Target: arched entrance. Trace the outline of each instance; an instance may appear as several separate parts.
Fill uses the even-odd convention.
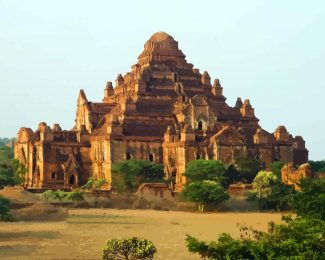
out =
[[[75,176],[73,175],[71,175],[69,179],[69,184],[71,185],[75,185]]]
[[[203,130],[203,123],[204,122],[200,121],[198,123],[198,130]]]

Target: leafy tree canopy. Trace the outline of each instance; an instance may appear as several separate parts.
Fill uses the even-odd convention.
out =
[[[252,159],[241,157],[242,158],[237,158],[234,163],[234,168],[237,170],[238,174],[238,181],[245,183],[251,183],[257,174],[260,169],[260,166],[258,161],[254,159]]]
[[[318,219],[304,219],[302,218],[292,219],[288,217],[284,219],[286,223],[277,225],[271,222],[269,226],[268,232],[263,232],[243,227],[240,239],[234,239],[228,234],[222,233],[216,241],[208,242],[198,240],[198,239],[188,235],[186,239],[187,248],[189,252],[199,254],[202,258],[226,260],[249,259],[320,259],[325,259],[325,222]]]
[[[303,216],[310,216],[320,218],[325,221],[325,179],[323,178],[321,179],[306,179],[301,181],[300,186],[301,190],[292,195],[292,208],[298,215]]]
[[[308,163],[310,164],[311,168],[311,170],[313,173],[318,172],[325,172],[325,160],[320,160],[322,161],[309,161]]]
[[[114,260],[118,259],[133,260],[141,259],[148,260],[152,260],[157,250],[153,243],[147,239],[136,237],[129,237],[131,238],[116,239],[112,239],[107,241],[105,246],[102,250],[102,260]]]
[[[268,196],[270,196],[272,192],[272,186],[276,183],[278,179],[276,175],[274,173],[267,171],[260,171],[256,176],[253,181],[253,186],[257,193],[257,197],[260,198],[268,198]]]
[[[132,192],[136,191],[139,186],[143,183],[148,182],[162,182],[164,177],[163,166],[155,163],[144,160],[136,160],[128,160],[120,162],[113,164],[112,171],[112,188],[120,193],[125,192]]]
[[[202,159],[198,160],[194,160],[189,162],[186,166],[186,170],[184,174],[188,179],[188,181],[197,181],[210,180],[219,181],[224,178],[225,173],[226,169],[223,163],[219,161],[213,160],[205,160]]]
[[[271,172],[273,172],[278,178],[278,180],[281,180],[281,170],[284,165],[284,163],[282,162],[276,161],[272,163],[271,162],[270,169],[271,167]]]
[[[222,186],[217,182],[209,180],[204,180],[202,181],[197,181],[190,183],[184,187],[183,192],[182,190],[182,195],[184,199],[198,204],[199,208],[200,211],[204,211],[204,206],[207,205],[217,206],[218,205],[229,197],[228,195]]]

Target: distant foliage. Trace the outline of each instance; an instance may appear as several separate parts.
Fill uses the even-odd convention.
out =
[[[219,161],[213,160],[205,160],[202,159],[198,160],[194,160],[189,162],[186,166],[186,170],[184,174],[187,178],[189,182],[194,181],[192,182],[207,180],[217,181],[220,182],[224,180],[225,176],[226,169],[223,163]]]
[[[319,172],[325,172],[325,161],[323,160],[319,161],[309,161],[308,163],[310,164],[312,173]]]
[[[247,228],[242,228],[241,239],[232,238],[229,234],[223,233],[218,237],[216,241],[208,242],[198,240],[198,239],[188,235],[186,239],[187,248],[189,252],[199,254],[202,258],[207,259],[233,260],[242,259],[254,259],[258,260],[263,259],[325,259],[325,222],[318,219],[305,219],[301,218],[293,219],[287,217],[283,220],[287,223],[278,225],[271,222],[269,224],[268,232],[263,232]]]
[[[164,182],[164,177],[163,166],[155,163],[143,160],[128,160],[113,164],[112,171],[112,189],[120,193],[127,192],[133,192],[137,190],[142,183],[149,182]]]
[[[108,240],[105,247],[102,250],[102,260],[115,260],[119,259],[132,260],[142,259],[147,260],[152,260],[157,250],[152,242],[146,239],[137,237],[130,237],[132,238],[114,239]]]
[[[300,184],[301,190],[297,192],[291,196],[291,200],[292,208],[298,215],[306,217],[307,216],[311,216],[315,218],[319,218],[325,221],[325,179],[323,178],[321,179],[310,179],[302,180]]]
[[[0,221],[8,221],[12,220],[12,216],[11,216],[9,207],[10,205],[10,201],[8,199],[1,196],[0,197]]]
[[[204,211],[204,207],[208,205],[211,206],[217,206],[229,197],[227,193],[221,185],[217,182],[209,180],[205,180],[201,181],[197,181],[187,184],[184,188],[182,192],[182,197],[186,200],[196,203],[199,207],[199,211]]]

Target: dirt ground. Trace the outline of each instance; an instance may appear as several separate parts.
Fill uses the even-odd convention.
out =
[[[222,232],[228,232],[235,236],[239,235],[239,225],[249,225],[261,230],[266,230],[268,221],[281,222],[281,214],[261,213],[196,213],[146,210],[89,209],[74,209],[69,211],[69,216],[66,221],[52,222],[22,222],[0,223],[0,259],[38,259],[42,260],[53,259],[63,260],[68,259],[101,259],[101,249],[108,238],[119,238],[127,236],[141,236],[150,240],[156,245],[158,252],[155,259],[174,260],[182,260],[199,259],[198,257],[187,252],[184,240],[186,234],[190,234],[205,240],[212,240]]]

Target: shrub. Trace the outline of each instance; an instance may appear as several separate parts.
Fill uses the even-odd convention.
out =
[[[322,179],[316,180],[309,179],[301,180],[300,186],[301,190],[296,192],[296,193],[291,195],[291,202],[293,210],[300,216],[310,216],[320,218],[325,221],[325,180],[323,177]]]
[[[10,206],[10,201],[8,199],[1,196],[0,197],[0,220],[3,221],[8,221],[12,219],[12,215],[11,217],[9,206]]]
[[[243,158],[237,158],[234,163],[233,166],[229,166],[228,169],[227,176],[228,174],[230,178],[234,178],[230,181],[235,182],[251,183],[257,174],[260,169],[260,166],[258,161],[254,159],[250,159],[242,157]]]
[[[199,210],[200,211],[204,211],[204,206],[207,205],[216,206],[218,205],[229,197],[222,186],[218,183],[214,181],[209,180],[206,180],[202,181],[198,181],[187,184],[184,188],[182,192],[182,196],[184,199],[198,204]]]
[[[277,225],[270,221],[268,232],[263,232],[247,228],[242,228],[241,239],[233,239],[229,234],[222,233],[216,241],[209,242],[201,241],[189,235],[186,238],[187,247],[189,252],[199,254],[202,258],[227,260],[247,259],[325,259],[325,222],[318,219],[305,219],[301,218],[293,219],[286,217],[284,219],[286,223]]]
[[[150,260],[148,259],[153,259],[154,255],[157,251],[155,247],[152,242],[143,238],[135,237],[130,237],[132,238],[114,239],[108,240],[105,247],[102,250],[102,260],[109,260],[124,259],[128,260],[145,259]]]

